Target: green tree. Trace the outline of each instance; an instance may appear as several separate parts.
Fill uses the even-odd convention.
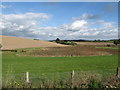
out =
[[[1,50],[2,46],[0,43],[0,48]]]
[[[120,40],[116,40],[113,42],[115,45],[120,44]]]
[[[60,39],[58,37],[56,40],[56,43],[60,43]]]

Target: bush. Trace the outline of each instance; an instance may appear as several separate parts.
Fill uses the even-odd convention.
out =
[[[2,46],[0,43],[0,48],[1,50]]]
[[[60,39],[58,37],[56,40],[56,43],[60,43]]]
[[[58,38],[54,41],[57,43],[67,45],[78,45],[74,42],[65,40],[61,40]]]
[[[61,41],[58,43],[68,45],[76,45],[76,43],[75,42],[65,41]]]
[[[35,40],[40,40],[38,39],[32,39]]]
[[[99,81],[100,82],[95,81],[97,80],[91,79],[88,85],[88,88],[103,88],[103,86],[101,82]]]
[[[116,40],[113,42],[115,45],[120,44],[120,40]]]

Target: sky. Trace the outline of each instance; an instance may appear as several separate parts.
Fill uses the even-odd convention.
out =
[[[0,14],[2,20],[0,20],[0,26],[2,31],[1,35],[13,36],[20,37],[35,39],[46,40],[55,40],[56,38],[65,39],[87,39],[85,40],[104,39],[114,39],[118,38],[118,3],[116,2],[45,2],[3,2],[0,6],[2,10]]]

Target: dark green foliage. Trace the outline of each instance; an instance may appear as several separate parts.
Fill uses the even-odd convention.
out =
[[[35,40],[40,40],[38,39],[32,39]]]
[[[60,40],[58,37],[56,40],[56,43],[67,45],[77,45],[75,42],[71,41],[64,40]]]
[[[120,44],[120,39],[118,40],[116,40],[113,42],[115,45]]]
[[[58,43],[62,44],[69,45],[76,45],[76,43],[68,41],[61,41]]]
[[[56,40],[56,43],[60,43],[60,39],[58,37]]]
[[[100,82],[96,81],[98,80],[90,79],[90,82],[88,84],[88,88],[103,88],[103,86],[101,82],[99,81]]]
[[[2,48],[2,45],[0,43],[0,48]]]

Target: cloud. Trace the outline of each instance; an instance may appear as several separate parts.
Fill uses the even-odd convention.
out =
[[[105,12],[109,13],[113,12],[117,9],[117,5],[108,4],[110,5],[106,5],[103,9]]]
[[[2,27],[2,33],[6,35],[9,35],[18,36],[16,35],[21,36],[26,36],[30,37],[35,35],[34,34],[33,31],[38,28],[38,26],[42,25],[45,21],[50,19],[51,17],[50,15],[43,13],[27,13],[23,14],[12,14],[4,15],[0,15],[2,18],[2,22],[0,22],[0,26]]]
[[[2,5],[0,5],[0,8],[6,8],[6,6]]]
[[[3,35],[16,36],[30,38],[37,38],[43,40],[50,40],[55,39],[59,37],[61,39],[104,39],[117,38],[118,33],[118,29],[116,23],[114,22],[107,22],[103,20],[98,20],[93,22],[86,19],[79,19],[75,20],[69,24],[65,24],[58,26],[54,26],[42,27],[43,23],[47,22],[51,17],[51,15],[44,13],[25,13],[23,14],[15,14],[1,15],[2,19],[2,23],[0,20],[0,26],[2,29],[2,33]],[[95,27],[99,25],[101,26],[99,27]],[[84,16],[83,14],[82,16]]]
[[[35,25],[36,24],[36,20],[38,20],[38,22],[44,21],[49,19],[51,17],[49,15],[42,13],[27,13],[23,14],[15,14],[3,15],[2,17],[4,21],[7,21],[15,24],[16,23],[20,25],[28,24]],[[31,21],[31,22],[30,23],[30,21]]]
[[[88,24],[87,21],[83,20],[77,20],[72,23],[70,28],[73,30],[84,29],[87,25]]]
[[[84,13],[82,16],[75,18],[77,17],[74,17],[71,19],[76,20],[89,19],[97,19],[101,18],[101,16],[96,14],[97,15]]]
[[[11,7],[12,6],[2,5],[1,3],[0,8],[2,8],[3,9]]]

